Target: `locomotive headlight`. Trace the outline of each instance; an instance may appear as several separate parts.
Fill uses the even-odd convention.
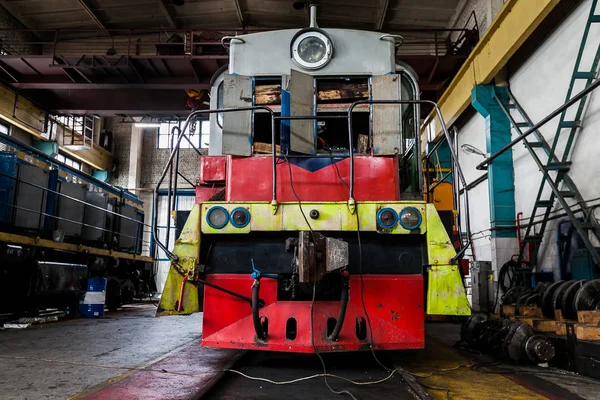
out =
[[[215,206],[210,209],[207,214],[206,220],[210,227],[214,229],[220,229],[224,227],[228,223],[229,219],[229,215],[226,209],[219,206]]]
[[[231,214],[231,223],[234,227],[238,228],[242,228],[246,226],[247,226],[250,221],[250,214],[247,209],[239,207],[239,208],[234,209]]]
[[[418,209],[411,207],[406,207],[400,212],[399,219],[400,225],[404,228],[408,230],[412,230],[417,229],[420,225],[422,221],[422,216]]]
[[[384,208],[379,210],[377,214],[377,222],[379,226],[385,229],[390,229],[394,227],[398,222],[398,218],[396,213],[393,209],[389,208]]]
[[[292,58],[299,66],[305,69],[318,69],[326,65],[331,60],[333,51],[333,46],[331,40],[322,32],[315,30],[309,30],[298,35],[294,38],[291,46],[292,48]]]

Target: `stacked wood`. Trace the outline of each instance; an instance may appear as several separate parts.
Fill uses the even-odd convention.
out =
[[[322,101],[348,100],[369,98],[369,89],[367,83],[331,82],[324,82],[319,88],[317,95],[317,100]],[[263,85],[255,86],[254,93],[256,105],[270,105],[281,104],[281,85],[276,84],[272,85]]]
[[[254,145],[254,153],[257,154],[272,154],[272,145],[270,144],[258,142],[254,142],[253,147]],[[276,145],[276,154],[280,154],[280,145]]]

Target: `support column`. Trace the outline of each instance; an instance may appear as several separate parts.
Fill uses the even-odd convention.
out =
[[[127,187],[130,191],[135,192],[135,189],[140,187],[141,175],[142,153],[142,138],[143,128],[139,128],[132,124],[131,133],[131,141],[129,162],[128,181]]]
[[[518,253],[518,242],[516,238],[516,212],[514,190],[514,175],[512,151],[507,151],[490,163],[488,170],[489,202],[490,211],[492,267],[496,277],[499,270],[513,255]],[[486,149],[488,154],[493,154],[511,141],[511,126],[509,120],[496,100],[495,94],[505,105],[508,101],[508,90],[505,86],[485,85],[476,85],[472,91],[472,105],[486,120]]]

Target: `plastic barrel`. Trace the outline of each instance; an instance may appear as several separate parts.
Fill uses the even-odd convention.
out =
[[[104,316],[104,309],[106,294],[106,288],[107,282],[106,278],[88,278],[87,290],[84,298],[82,302],[79,306],[79,312],[84,317],[100,317]]]

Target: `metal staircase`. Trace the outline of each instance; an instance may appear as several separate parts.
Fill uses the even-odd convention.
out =
[[[574,106],[576,110],[573,118],[568,117],[567,109],[562,112],[552,144],[549,144],[537,129],[528,140],[523,141],[524,145],[533,158],[543,175],[542,179],[520,251],[519,259],[524,260],[524,253],[528,243],[534,243],[534,251],[529,256],[529,262],[535,268],[540,247],[555,201],[557,201],[572,223],[595,262],[600,266],[600,253],[590,239],[590,233],[600,242],[600,225],[593,215],[593,210],[586,203],[569,174],[571,164],[570,154],[579,134],[582,119],[586,109],[587,94]],[[570,82],[565,102],[569,102],[576,93],[574,87],[583,81],[586,89],[593,83],[598,73],[600,57],[600,46],[597,41],[588,39],[591,26],[596,23],[600,23],[600,15],[595,14],[598,0],[593,0]],[[503,103],[496,95],[496,100],[519,135],[531,129],[534,124],[509,90],[508,103]],[[595,55],[590,70],[581,70],[583,54],[592,49]],[[543,216],[537,232],[535,232],[533,221],[539,210]],[[558,145],[566,137],[564,149],[559,149]],[[545,190],[547,186],[552,190],[548,198]],[[574,205],[579,205],[579,209],[573,210]],[[546,161],[541,160],[545,153]],[[572,206],[566,199],[571,199]],[[575,216],[581,212],[582,216]]]

